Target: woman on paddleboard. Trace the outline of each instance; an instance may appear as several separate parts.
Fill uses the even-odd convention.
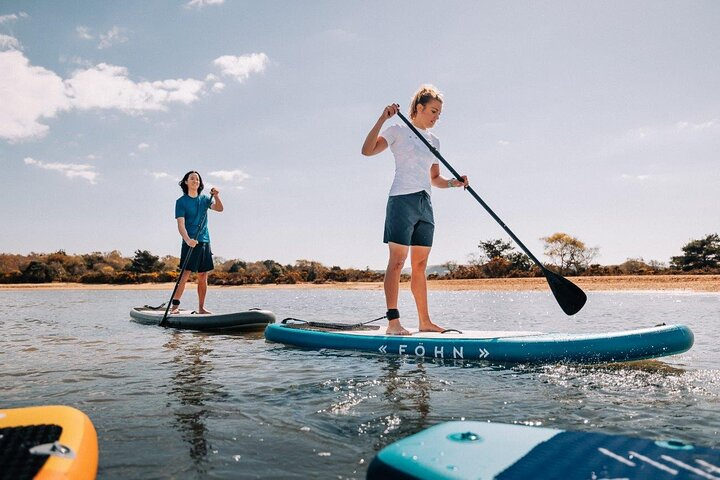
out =
[[[201,194],[204,187],[200,174],[196,171],[188,171],[179,183],[184,195],[176,200],[175,209],[178,230],[183,240],[181,250],[180,267],[185,266],[175,293],[172,299],[172,308],[171,313],[178,313],[180,302],[187,280],[192,272],[197,272],[197,287],[199,306],[197,313],[202,314],[208,314],[213,313],[205,309],[205,299],[207,291],[207,282],[208,274],[214,267],[210,245],[210,238],[207,226],[207,211],[210,209],[221,213],[224,208],[217,189],[211,187],[210,196]],[[186,266],[184,260],[190,255]]]
[[[406,258],[410,254],[412,267],[411,288],[417,307],[420,331],[443,331],[444,329],[431,321],[428,308],[426,277],[425,272],[434,234],[434,220],[431,199],[431,185],[440,188],[467,187],[468,177],[463,176],[463,182],[441,176],[437,159],[407,125],[392,125],[381,132],[384,123],[398,112],[400,105],[392,104],[386,107],[366,138],[362,148],[362,155],[372,156],[380,153],[389,147],[395,158],[395,176],[390,190],[386,211],[384,242],[389,246],[389,259],[384,281],[388,323],[387,334],[406,335],[411,334],[400,324],[400,315],[397,307],[400,277]],[[435,149],[439,149],[439,139],[430,130],[438,120],[442,111],[443,97],[433,85],[422,85],[411,100],[409,114],[412,123]]]

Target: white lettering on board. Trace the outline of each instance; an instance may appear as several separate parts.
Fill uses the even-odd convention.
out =
[[[453,345],[453,358],[457,358],[464,359],[463,352],[464,347],[461,346],[458,351],[457,347],[454,347]]]
[[[405,349],[407,348],[407,345],[400,344],[398,354],[401,355],[405,353]]]
[[[434,350],[434,354],[435,358],[444,358],[444,347],[438,347],[436,346]]]
[[[425,354],[425,349],[423,345],[417,345],[415,349],[415,355],[418,356],[424,356]]]

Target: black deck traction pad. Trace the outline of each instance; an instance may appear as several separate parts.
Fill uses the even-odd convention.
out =
[[[45,455],[30,454],[30,449],[38,445],[55,442],[59,439],[62,432],[62,427],[55,425],[41,425],[0,428],[0,480],[6,480],[33,479],[49,458]]]
[[[709,472],[705,465],[720,467],[720,451],[702,447],[696,447],[686,450],[660,446],[651,440],[595,433],[563,432],[537,446],[517,462],[495,477],[498,480],[511,480],[537,478],[548,480],[557,480],[603,478],[613,479],[624,478],[635,480],[693,480],[707,478],[720,478],[717,472]],[[615,458],[610,454],[614,454],[634,464],[634,467]],[[642,455],[646,460],[642,460],[630,452]],[[649,460],[658,464],[653,465]]]
[[[281,323],[290,328],[322,331],[327,330],[361,331],[371,331],[380,329],[380,326],[374,325],[351,324],[324,322],[304,321],[292,318],[285,318]],[[289,323],[293,321],[298,323]]]
[[[160,310],[165,308],[166,303],[162,303],[162,304],[158,306],[144,305],[142,308],[150,310]]]

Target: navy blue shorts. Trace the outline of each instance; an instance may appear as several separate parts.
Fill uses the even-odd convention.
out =
[[[389,197],[386,210],[386,216],[384,232],[384,243],[390,242],[408,246],[419,246],[432,247],[434,232],[434,219],[431,200],[429,194],[423,190],[419,192]]]
[[[185,269],[194,272],[207,272],[214,269],[212,254],[209,243],[199,242],[193,249]],[[180,263],[181,268],[183,264],[190,248],[184,241],[182,245]]]

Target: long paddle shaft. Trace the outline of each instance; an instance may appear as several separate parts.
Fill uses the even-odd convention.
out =
[[[573,315],[579,311],[584,305],[587,299],[585,293],[577,286],[562,276],[546,268],[540,262],[506,225],[469,185],[466,189],[507,233],[528,256],[541,270],[543,274],[546,278],[553,293],[560,306],[567,315]],[[459,174],[426,139],[406,117],[398,110],[397,114],[417,136],[454,176],[459,181],[464,181]]]
[[[180,271],[180,276],[176,282],[169,301],[159,326],[165,327],[167,323],[167,318],[172,301],[176,292],[178,288],[186,267],[188,263],[194,247],[190,247],[190,248],[182,265]],[[198,239],[201,232],[202,231],[207,219],[207,211],[212,204],[212,194],[210,204],[206,210],[205,209],[204,215],[200,223],[198,231],[194,240]]]

